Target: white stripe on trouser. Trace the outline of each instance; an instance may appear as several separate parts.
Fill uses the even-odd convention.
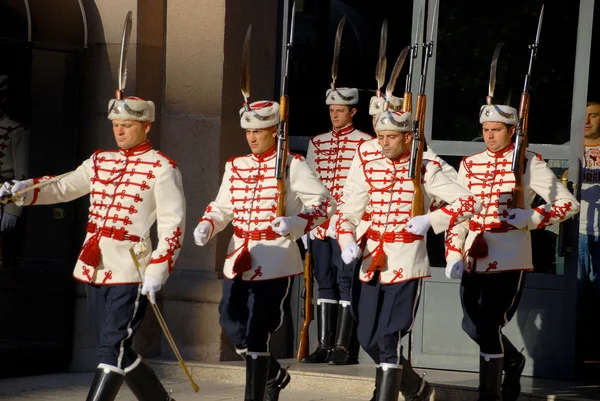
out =
[[[519,293],[522,284],[523,276],[523,271],[521,271],[519,279],[517,284],[517,288],[515,292],[512,300],[509,307],[505,312],[503,317],[504,319],[504,323],[498,330],[498,339],[502,352],[501,356],[489,356],[492,358],[499,358],[504,356],[504,348],[502,340],[502,334],[501,329],[509,323],[507,314],[513,307],[516,301],[517,296]],[[498,353],[494,355],[499,355]],[[485,359],[488,360],[488,358]],[[481,355],[484,356],[486,355]]]
[[[136,368],[141,362],[142,361],[142,357],[138,355],[137,359],[131,365],[124,369],[125,374],[126,374],[130,372]]]
[[[120,345],[120,349],[119,356],[117,361],[117,365],[120,369],[122,365],[122,361],[124,354],[124,342],[132,336],[133,332],[131,328],[131,324],[135,318],[139,305],[142,285],[141,282],[138,286],[138,293],[134,305],[134,311],[132,317],[127,326],[128,335],[121,341]]]
[[[415,321],[415,318],[417,310],[417,306],[420,295],[422,285],[422,281],[420,278],[417,289],[413,303],[412,317],[411,324],[408,330],[409,332],[412,331],[413,326]],[[397,362],[399,365],[401,360],[402,354],[402,346],[401,342],[402,338],[402,331],[398,332],[397,356]]]
[[[284,309],[284,302],[287,297],[288,296],[291,284],[291,277],[288,277],[288,283],[285,294],[284,295],[281,300],[280,305],[280,322],[278,326],[276,327],[274,331],[277,331],[282,325],[284,321],[285,312]],[[269,339],[270,341],[270,336]]]

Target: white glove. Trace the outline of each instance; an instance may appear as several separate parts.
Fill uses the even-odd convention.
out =
[[[312,231],[309,233],[310,237],[311,240],[315,240],[316,238],[313,231]]]
[[[0,197],[4,198],[7,197],[12,197],[12,186],[11,182],[7,181],[6,180],[0,189]]]
[[[308,250],[308,241],[307,236],[310,234],[304,234],[301,238],[302,242],[304,246],[305,250]]]
[[[148,295],[151,303],[154,304],[156,303],[156,298],[155,294],[162,288],[162,282],[149,275],[145,275],[145,276],[142,288],[142,295]]]
[[[509,218],[507,219],[507,223],[519,229],[524,228],[528,226],[529,217],[529,213],[522,209],[514,208],[509,213]]]
[[[462,260],[455,260],[457,261],[452,261],[447,263],[447,265],[445,269],[445,274],[448,279],[458,279],[462,277],[464,270],[464,264]]]
[[[201,221],[195,229],[194,232],[194,238],[196,245],[200,246],[204,246],[208,241],[211,228],[211,224],[205,221]]]
[[[271,222],[271,226],[274,232],[275,232],[283,237],[289,234],[291,230],[291,223],[289,217],[277,217]]]
[[[411,233],[418,235],[425,236],[431,226],[429,215],[425,213],[425,215],[416,216],[409,220],[406,224],[406,230]]]
[[[30,186],[30,184],[26,181],[12,180],[14,181],[12,181],[14,185],[12,187],[11,192],[14,194]]]
[[[356,242],[352,242],[347,245],[346,245],[341,254],[342,259],[345,264],[349,264],[353,261],[357,259],[360,252],[360,250]]]
[[[327,235],[331,238],[337,238],[337,232],[336,228],[337,222],[337,215],[333,215],[330,219],[329,225],[327,231]]]
[[[0,226],[0,231],[5,232],[11,231],[15,226],[17,221],[18,217],[12,214],[8,213],[4,213],[2,217],[2,220]]]

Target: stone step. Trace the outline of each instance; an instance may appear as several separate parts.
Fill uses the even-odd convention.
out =
[[[292,379],[288,388],[298,390],[333,392],[355,395],[357,399],[368,400],[372,396],[375,370],[374,365],[366,364],[343,366],[331,366],[324,364],[311,364],[297,363],[295,359],[284,359],[279,361],[283,367],[288,366]],[[596,384],[590,385],[550,380],[535,379],[530,377],[522,377],[522,394],[518,401],[600,401],[600,385]],[[428,370],[416,368],[416,371],[421,375],[425,374],[426,380],[432,384],[435,392],[430,401],[477,401],[478,374],[470,372]],[[239,384],[245,382],[245,366],[243,361],[227,361],[212,363],[193,361],[185,361],[188,369],[195,380]],[[182,378],[184,374],[177,361],[162,359],[149,359],[159,376],[167,378]],[[281,399],[285,400],[284,392]]]

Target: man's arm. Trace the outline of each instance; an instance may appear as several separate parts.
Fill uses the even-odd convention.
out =
[[[464,221],[468,220],[474,215],[481,211],[482,206],[475,196],[464,187],[458,183],[453,181],[444,174],[439,163],[435,162],[429,162],[426,168],[426,172],[424,176],[426,192],[431,196],[443,200],[447,205],[429,214],[431,225],[436,234],[447,230]]]
[[[356,228],[360,223],[369,202],[369,188],[362,170],[362,162],[358,150],[354,156],[344,188],[341,203],[337,213],[337,228],[339,241],[341,249],[344,249],[349,243],[356,242],[355,233]]]
[[[168,166],[160,175],[156,181],[154,193],[156,208],[158,242],[151,256],[151,259],[144,273],[164,283],[167,279],[172,270],[175,261],[180,251],[184,236],[185,228],[185,216],[186,206],[181,175],[178,168]]]
[[[313,229],[324,223],[331,216],[335,213],[337,205],[334,199],[315,174],[306,162],[303,157],[296,154],[290,164],[290,175],[289,180],[291,192],[297,195],[304,206],[303,210],[296,216],[288,216],[291,224],[290,238],[295,241]]]
[[[215,200],[208,205],[204,214],[199,221],[199,223],[206,222],[210,224],[211,228],[210,232],[206,240],[207,241],[223,230],[234,218],[234,214],[231,201],[229,197],[231,184],[230,179],[232,175],[233,159],[230,159],[225,166],[225,171],[222,182]]]
[[[528,166],[529,185],[532,190],[539,195],[546,201],[546,205],[541,205],[533,209],[528,209],[524,211],[527,217],[527,225],[530,230],[541,228],[560,222],[569,218],[578,213],[580,205],[576,199],[563,184],[561,184],[553,172],[549,169],[544,161],[537,155],[530,153],[527,155],[532,159]]]
[[[51,204],[67,202],[71,201],[87,194],[90,192],[91,173],[92,158],[83,162],[78,168],[59,180],[40,187],[30,191],[26,192],[22,198],[17,199],[15,203],[20,206]],[[46,176],[33,179],[25,180],[28,186],[40,183],[52,177]]]

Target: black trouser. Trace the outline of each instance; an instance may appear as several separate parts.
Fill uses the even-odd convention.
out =
[[[394,284],[383,284],[379,282],[379,275],[375,274],[372,280],[367,283],[362,283],[358,307],[357,330],[359,342],[365,350],[377,364],[386,363],[401,365],[401,338],[411,330],[418,305],[421,287],[421,279],[407,281]]]
[[[311,245],[311,252],[313,259],[314,276],[318,284],[319,293],[318,298],[334,300],[351,301],[351,287],[353,268],[352,266],[346,266],[341,259],[341,250],[338,241],[329,237],[324,240],[315,239],[310,241]]]
[[[486,356],[499,357],[503,355],[504,351],[502,343],[502,329],[513,317],[519,304],[523,288],[525,276],[525,271],[509,271],[494,273],[465,273],[462,278],[460,290],[462,304],[464,315],[462,323],[463,330],[480,346],[480,352]]]
[[[270,335],[281,326],[284,320],[286,310],[290,301],[290,296],[292,277],[286,277],[269,280],[253,281],[244,281],[238,278],[233,280],[225,278],[223,284],[222,299],[219,306],[220,323],[232,344],[239,350],[246,349],[250,352],[269,352]]]
[[[146,297],[141,295],[142,284],[105,285],[101,286],[88,284],[86,287],[88,312],[97,337],[98,351],[100,363],[110,365],[120,369],[125,369],[136,361],[138,355],[132,348],[133,335],[141,323],[148,302]]]

